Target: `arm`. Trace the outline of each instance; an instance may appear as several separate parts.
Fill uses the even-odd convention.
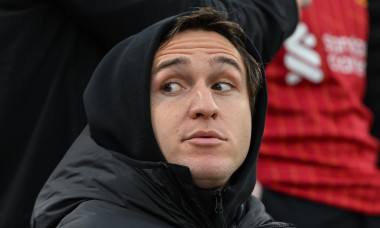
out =
[[[126,0],[116,0],[110,5],[108,1],[98,0],[93,1],[87,0],[56,0],[56,4],[63,8],[83,27],[98,39],[105,43],[109,48],[128,36],[133,34],[161,19],[192,9],[193,7],[212,6],[221,9],[226,9],[231,14],[232,18],[242,26],[258,48],[263,58],[264,62],[269,62],[273,56],[281,46],[283,40],[291,34],[295,28],[298,20],[297,2],[294,0],[204,0],[164,0],[160,1],[146,0],[124,1]]]
[[[153,0],[135,0],[131,1],[125,0],[113,0],[111,5],[109,1],[99,0],[56,0],[55,2],[69,14],[76,21],[95,38],[105,44],[108,49],[112,47],[125,38],[138,32],[144,28],[164,18],[186,11],[193,5],[191,0],[163,0],[159,1]]]
[[[253,1],[242,1],[230,3],[236,5],[229,7],[235,10],[230,13],[234,20],[242,26],[248,36],[253,42],[255,46],[258,50],[262,58],[264,64],[269,63],[280,48],[284,40],[293,33],[298,22],[298,9],[297,2],[293,0],[257,0]]]
[[[301,9],[309,6],[312,2],[312,0],[296,0],[297,2],[298,8]]]

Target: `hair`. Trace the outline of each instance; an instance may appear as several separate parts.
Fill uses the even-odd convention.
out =
[[[250,100],[251,111],[254,111],[254,107],[257,94],[261,84],[262,76],[260,65],[246,50],[246,35],[242,28],[236,23],[228,20],[228,14],[210,7],[201,7],[203,8],[198,8],[189,15],[181,16],[177,18],[177,22],[164,39],[160,47],[164,46],[177,34],[182,31],[190,29],[198,29],[217,32],[227,38],[235,47],[238,50],[242,57],[246,68],[248,93]]]

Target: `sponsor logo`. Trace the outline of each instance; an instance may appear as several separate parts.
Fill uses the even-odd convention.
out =
[[[293,35],[286,40],[284,44],[286,51],[284,58],[284,64],[290,72],[285,76],[285,80],[288,85],[295,85],[304,80],[317,84],[322,82],[324,78],[324,73],[322,70],[322,61],[319,53],[313,49],[317,46],[317,40],[314,34],[310,33],[306,24],[301,22],[297,27]],[[352,74],[361,77],[365,76],[366,60],[366,42],[362,39],[355,37],[341,36],[337,36],[326,33],[323,34],[321,39],[324,50],[326,54],[326,63],[329,70],[335,73],[346,75]]]
[[[325,51],[327,54],[327,64],[330,70],[334,72],[345,74],[354,74],[361,77],[365,76],[366,61],[366,44],[364,40],[354,37],[340,36],[336,36],[329,34],[325,34],[322,36],[322,40],[324,47]]]
[[[287,52],[284,58],[284,62],[285,66],[289,69],[289,73],[286,75],[285,79],[287,84],[292,85],[298,84],[303,78],[311,82],[316,83],[320,83],[323,79],[324,76],[322,71],[320,70],[321,64],[321,59],[318,53],[313,49],[316,45],[317,41],[315,36],[308,32],[307,25],[303,23],[299,23],[293,35],[286,40],[284,46]]]

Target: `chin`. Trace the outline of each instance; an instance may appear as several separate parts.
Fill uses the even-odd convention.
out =
[[[200,188],[205,189],[221,190],[225,185],[228,181],[228,179],[224,180],[216,179],[198,179],[200,178],[193,177],[193,179],[194,185]]]
[[[235,170],[235,169],[230,166],[226,166],[226,165],[207,162],[206,162],[204,166],[189,166],[194,184],[198,187],[206,189],[213,189],[222,188],[228,181],[231,176]]]

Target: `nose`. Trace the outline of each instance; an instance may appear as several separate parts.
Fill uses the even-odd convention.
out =
[[[217,105],[215,102],[212,92],[208,87],[204,85],[205,86],[198,86],[194,88],[194,91],[192,91],[191,104],[190,111],[189,109],[190,117],[194,119],[201,118],[207,119],[209,118],[216,119],[218,115],[219,110]]]

